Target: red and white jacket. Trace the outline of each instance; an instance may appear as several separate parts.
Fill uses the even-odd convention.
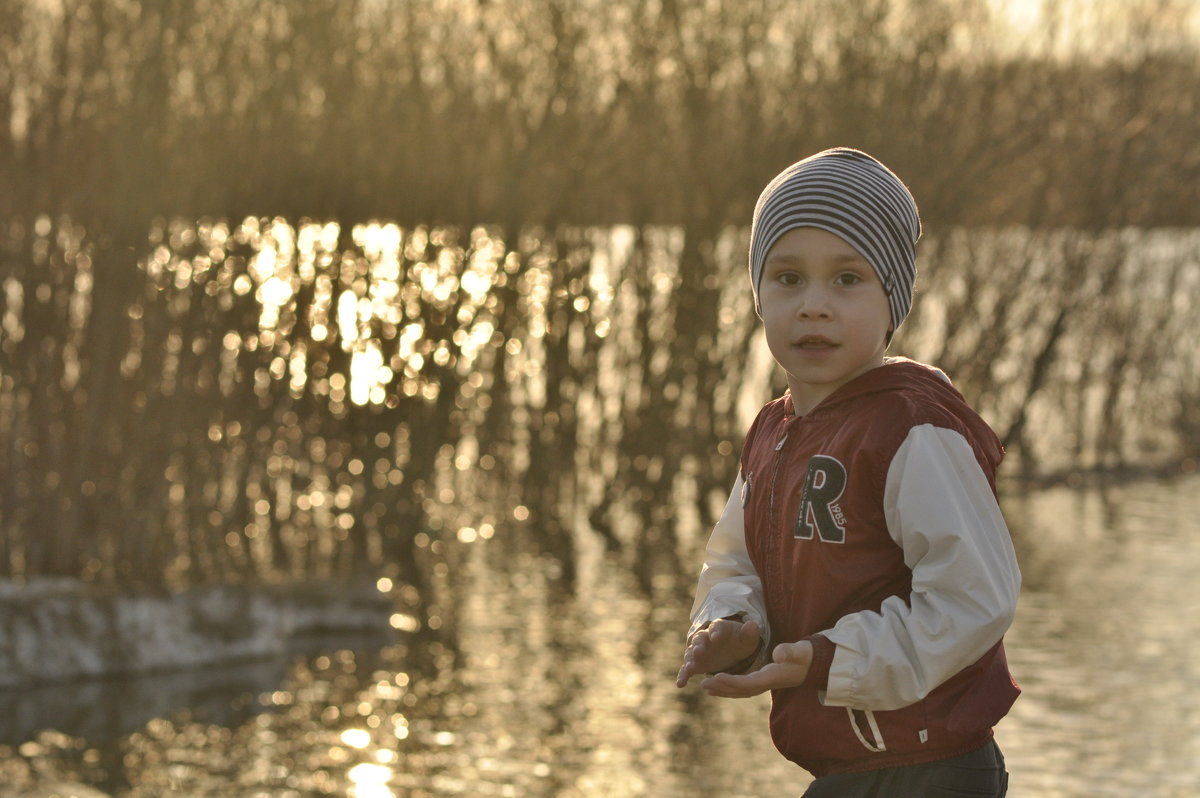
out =
[[[815,660],[804,685],[772,692],[771,733],[780,752],[816,776],[928,762],[973,750],[987,741],[1020,692],[1009,673],[1001,640],[1015,613],[1020,577],[1010,536],[995,497],[995,473],[1004,453],[996,436],[939,370],[898,358],[843,385],[806,416],[795,417],[788,394],[764,406],[746,436],[738,480],[710,539],[693,609],[691,634],[714,619],[743,613],[764,628],[766,657],[776,643],[812,640]]]

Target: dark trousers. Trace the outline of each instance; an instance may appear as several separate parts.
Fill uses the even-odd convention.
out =
[[[1002,753],[994,741],[989,741],[986,745],[972,752],[946,759],[923,764],[856,773],[840,774],[817,779],[801,798],[1002,798],[1006,795],[1008,778]]]

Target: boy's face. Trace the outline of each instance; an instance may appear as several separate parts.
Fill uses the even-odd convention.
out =
[[[759,288],[760,301],[768,347],[785,372],[797,414],[804,415],[840,386],[882,363],[891,324],[888,299],[873,268],[852,246],[834,234],[816,228],[804,227],[791,230],[776,242],[767,254]]]

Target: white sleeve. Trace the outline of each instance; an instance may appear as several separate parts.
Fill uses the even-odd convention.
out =
[[[770,639],[761,581],[752,564],[746,546],[744,528],[744,514],[741,502],[743,482],[739,474],[724,510],[715,526],[708,542],[691,613],[692,623],[688,633],[689,637],[706,624],[714,620],[741,612],[758,623],[764,640]]]
[[[1001,639],[1014,617],[1021,579],[1011,539],[992,490],[967,441],[956,431],[924,425],[913,428],[889,465],[883,505],[890,534],[903,550],[905,564],[912,570],[912,591],[909,603],[896,595],[885,600],[879,612],[865,611],[845,616],[829,631],[821,633],[836,644],[823,703],[860,709],[889,710],[911,705],[984,654]]]

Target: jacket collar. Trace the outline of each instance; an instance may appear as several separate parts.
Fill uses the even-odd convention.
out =
[[[961,394],[953,386],[949,378],[940,369],[903,357],[888,357],[882,365],[864,373],[842,385],[818,404],[806,417],[811,417],[829,412],[841,405],[877,393],[899,390],[911,390],[943,397],[948,393],[963,402]],[[789,390],[783,396],[785,418],[790,421],[795,417]]]

